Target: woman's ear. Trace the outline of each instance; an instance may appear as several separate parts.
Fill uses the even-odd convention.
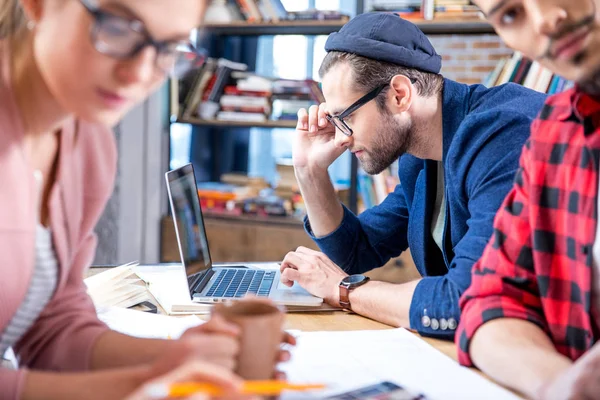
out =
[[[40,20],[42,16],[43,4],[45,0],[20,0],[24,13],[26,16],[28,21],[36,23]]]
[[[411,82],[409,78],[403,75],[395,75],[390,82],[390,92],[394,102],[390,105],[398,112],[405,112],[409,110],[412,104],[414,92],[414,87]]]

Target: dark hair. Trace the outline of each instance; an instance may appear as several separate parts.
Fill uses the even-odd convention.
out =
[[[19,0],[0,0],[0,38],[10,37],[26,26],[26,18]]]
[[[336,51],[331,51],[326,54],[319,70],[319,75],[322,77],[336,65],[343,63],[348,63],[352,69],[354,89],[366,93],[376,87],[387,83],[396,75],[403,75],[410,79],[416,88],[418,94],[425,97],[431,97],[441,92],[443,85],[443,79],[442,75],[421,71],[413,68],[409,68],[388,62],[378,61],[351,53]],[[377,97],[376,101],[380,109],[385,109],[385,103],[384,94],[388,91],[384,89],[381,94]]]

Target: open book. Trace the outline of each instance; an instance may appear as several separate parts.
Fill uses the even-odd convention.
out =
[[[92,299],[96,308],[108,307],[112,306],[126,308],[133,306],[145,301],[151,300],[151,296],[144,281],[137,276],[134,270],[138,263],[128,263],[108,270],[87,278],[84,281],[88,289],[88,293]]]
[[[194,314],[209,314],[212,308],[212,304],[200,303],[196,303],[192,302],[183,267],[179,264],[164,264],[160,265],[143,265],[135,267],[135,271],[140,278],[147,283],[149,291],[167,314],[171,315]]]

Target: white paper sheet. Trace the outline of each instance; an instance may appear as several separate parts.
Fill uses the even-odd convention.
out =
[[[98,317],[112,329],[119,332],[133,336],[144,338],[177,339],[189,328],[200,325],[204,322],[195,316],[179,317],[173,317],[133,310],[113,307],[98,310]]]
[[[466,368],[460,366],[454,361],[413,334],[403,329],[372,331],[321,332],[301,333],[297,336],[298,344],[292,351],[293,356],[290,362],[280,365],[280,369],[287,373],[289,381],[295,383],[324,383],[328,385],[327,392],[287,393],[281,399],[300,399],[321,398],[387,380],[398,384],[416,393],[423,393],[429,400],[506,399],[518,399],[515,395]]]

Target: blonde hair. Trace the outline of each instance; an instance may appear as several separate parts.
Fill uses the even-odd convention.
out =
[[[10,37],[26,26],[27,20],[22,8],[19,0],[0,0],[0,38]]]

